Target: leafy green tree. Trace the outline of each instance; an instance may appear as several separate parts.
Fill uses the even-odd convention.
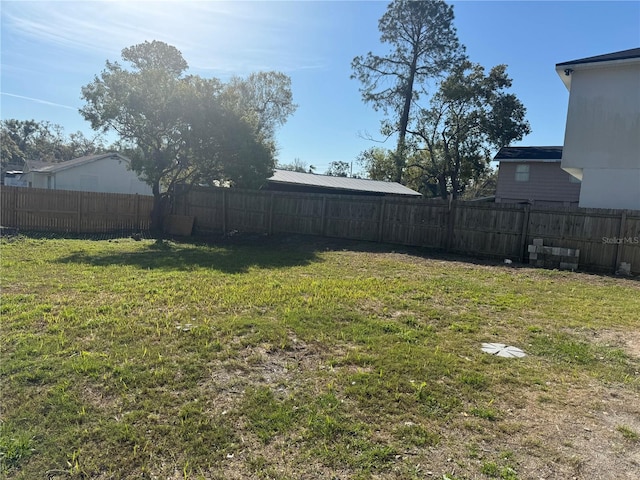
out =
[[[273,141],[277,128],[285,124],[287,120],[297,109],[297,105],[293,103],[293,97],[290,77],[280,72],[271,71],[251,73],[247,78],[234,77],[224,87],[222,94],[223,104],[235,112],[255,129],[256,134],[269,141]]]
[[[122,59],[130,63],[134,69],[130,72],[116,62],[106,62],[106,69],[89,84],[82,88],[82,96],[87,103],[80,112],[94,129],[106,132],[115,131],[130,150],[133,170],[151,186],[154,197],[154,205],[152,213],[152,229],[157,230],[161,229],[163,217],[178,180],[187,179],[191,165],[189,161],[185,138],[189,126],[184,115],[184,103],[188,82],[181,76],[187,65],[178,50],[161,42],[153,41],[122,49]]]
[[[62,126],[45,121],[8,119],[2,121],[0,125],[0,133],[1,157],[3,170],[9,164],[22,166],[29,161],[58,162],[105,151],[102,138],[99,134],[91,138],[86,137],[82,132],[76,132],[66,136]]]
[[[474,180],[469,184],[460,198],[463,200],[470,200],[478,198],[494,196],[497,188],[498,169],[489,169],[479,178]]]
[[[383,133],[391,137],[395,132],[398,136],[397,148],[393,154],[395,170],[392,179],[401,183],[407,156],[407,131],[415,120],[415,106],[421,95],[426,93],[429,81],[437,78],[462,58],[463,48],[459,43],[453,23],[454,16],[452,7],[441,0],[424,0],[420,1],[394,0],[389,4],[386,12],[379,21],[380,41],[390,46],[390,52],[384,56],[376,55],[370,52],[365,56],[355,57],[352,62],[353,77],[362,83],[361,91],[364,102],[371,103],[375,111],[382,110],[389,118],[383,125]]]
[[[15,119],[9,119],[1,121],[1,155],[3,168],[8,164],[19,165],[24,165],[27,160],[34,159],[34,145],[36,137],[42,133],[43,126],[34,120],[23,121]]]
[[[248,122],[237,113],[222,105],[216,95],[217,84],[197,77],[190,77],[195,95],[185,101],[189,112],[187,116],[190,126],[186,138],[190,156],[195,167],[190,170],[194,177],[191,183],[214,185],[227,184],[241,188],[258,188],[265,180],[273,174],[275,150],[271,141],[266,139],[257,131],[255,126]]]
[[[367,178],[374,180],[385,181],[392,181],[395,177],[395,165],[393,151],[379,147],[373,147],[360,153],[357,159],[357,161],[362,167]]]
[[[298,158],[295,158],[292,163],[288,164],[278,164],[277,167],[278,169],[296,172],[303,173],[314,173],[316,167],[312,165],[309,165],[305,162]]]
[[[249,121],[251,115],[246,116],[224,104],[223,92],[226,88],[219,80],[184,74],[188,66],[178,49],[159,41],[152,41],[126,48],[122,52],[122,59],[130,64],[130,69],[126,69],[118,63],[106,61],[106,69],[89,84],[83,87],[82,95],[86,103],[81,112],[96,130],[116,132],[120,138],[120,144],[127,149],[132,159],[132,169],[151,186],[154,197],[154,206],[152,210],[152,229],[158,232],[175,196],[180,187],[203,183],[244,187],[258,185],[272,173],[274,165],[274,149],[256,125]]]
[[[342,161],[334,161],[330,163],[330,164],[328,169],[325,174],[331,176],[345,177],[349,177],[351,172],[351,167],[350,163]]]
[[[441,82],[438,91],[431,99],[430,106],[420,111],[416,130],[409,132],[421,142],[422,151],[408,167],[421,169],[423,188],[444,198],[451,195],[455,198],[461,196],[469,184],[477,184],[489,171],[490,151],[508,145],[513,141],[520,140],[531,131],[525,117],[526,109],[514,94],[505,92],[513,84],[506,72],[506,65],[494,66],[487,75],[483,67],[465,60],[453,68],[449,76]]]

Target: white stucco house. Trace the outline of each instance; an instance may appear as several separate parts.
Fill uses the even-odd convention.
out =
[[[49,189],[147,195],[152,195],[151,187],[137,177],[136,173],[130,169],[130,159],[117,153],[108,153],[106,154],[86,156],[59,163],[28,163],[22,176],[23,181],[27,187]]]
[[[581,180],[579,206],[585,208],[640,209],[640,47],[628,50],[565,62],[556,64],[556,70],[569,92],[569,100],[564,143],[561,165],[564,170]]]

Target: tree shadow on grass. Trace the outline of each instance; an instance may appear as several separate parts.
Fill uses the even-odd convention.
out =
[[[296,266],[301,266],[323,261],[320,253],[330,251],[348,251],[387,254],[402,254],[410,257],[449,262],[460,262],[472,265],[495,267],[503,269],[527,269],[533,266],[516,262],[508,264],[497,258],[484,258],[456,253],[450,253],[437,249],[379,243],[371,241],[342,239],[298,234],[277,234],[273,235],[238,233],[234,235],[197,236],[186,238],[175,238],[168,242],[149,244],[145,250],[132,253],[91,254],[83,252],[72,254],[57,261],[64,263],[77,263],[106,266],[113,265],[132,265],[142,269],[157,269],[187,271],[196,268],[209,268],[226,273],[244,273],[252,267],[261,268],[286,268]],[[611,277],[640,283],[640,276],[622,277],[601,272],[582,272],[598,277]],[[109,242],[134,241],[130,239],[116,236],[108,240]],[[105,241],[105,236],[91,239]],[[52,238],[60,238],[56,235]]]
[[[201,268],[207,268],[230,274],[245,273],[251,268],[284,268],[307,265],[321,260],[313,250],[309,249],[274,248],[273,245],[218,245],[168,242],[151,243],[141,250],[133,252],[107,252],[101,253],[79,252],[71,254],[58,260],[59,263],[74,263],[98,266],[128,265],[145,270],[187,271]]]

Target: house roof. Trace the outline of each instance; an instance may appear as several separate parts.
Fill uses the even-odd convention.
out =
[[[107,158],[113,157],[125,162],[130,163],[129,159],[117,153],[108,153],[104,154],[85,156],[62,162],[54,163],[33,162],[29,162],[29,172],[46,173],[54,173],[81,165],[87,164]]]
[[[556,64],[556,67],[560,67],[574,65],[596,63],[640,58],[640,47],[626,50],[607,54],[606,54],[589,57]]]
[[[556,64],[556,71],[566,87],[570,92],[572,74],[575,69],[581,70],[610,65],[634,63],[640,62],[640,47],[627,50],[589,57]]]
[[[370,192],[380,194],[416,196],[421,196],[421,194],[396,182],[390,182],[362,179],[322,175],[296,172],[284,170],[275,170],[274,175],[268,179],[268,183],[317,187],[329,189],[344,190],[360,192]]]
[[[539,146],[535,147],[502,147],[493,159],[502,162],[524,162],[528,161],[547,162],[560,162],[562,158],[563,146]]]

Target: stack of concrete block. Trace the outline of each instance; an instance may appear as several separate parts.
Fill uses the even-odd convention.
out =
[[[578,269],[579,249],[545,246],[543,244],[543,238],[533,239],[533,244],[528,246],[529,258],[529,263],[537,267],[554,268],[573,271]]]

